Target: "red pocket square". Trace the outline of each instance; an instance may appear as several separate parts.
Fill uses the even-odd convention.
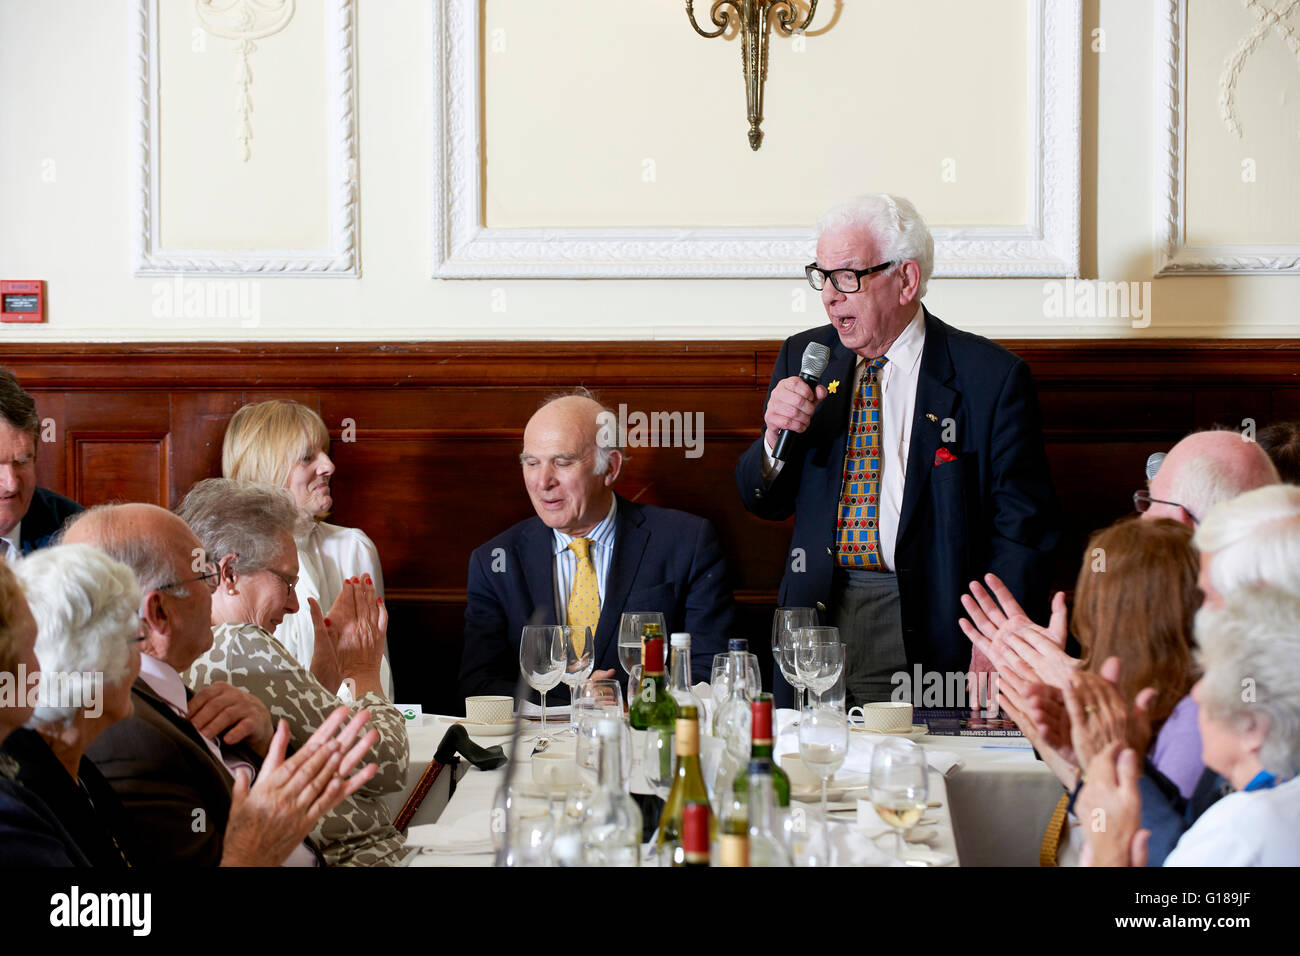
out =
[[[935,452],[934,462],[934,466],[937,467],[943,464],[957,460],[957,457],[950,452],[946,447],[941,447]]]

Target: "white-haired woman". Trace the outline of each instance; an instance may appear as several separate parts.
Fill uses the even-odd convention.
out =
[[[1196,529],[1192,544],[1200,554],[1201,572],[1198,582],[1208,607],[1218,607],[1227,596],[1243,585],[1266,584],[1300,596],[1300,487],[1287,484],[1272,484],[1243,493],[1210,509]]]
[[[87,545],[65,545],[41,550],[16,565],[14,571],[25,593],[36,633],[34,649],[42,673],[37,704],[26,728],[10,732],[0,749],[16,766],[15,779],[46,803],[85,859],[74,862],[118,869],[130,865],[113,828],[122,811],[114,791],[84,752],[106,728],[132,714],[131,686],[140,670],[140,590],[132,573],[126,566]]]
[[[1204,764],[1222,775],[1234,791],[1205,811],[1164,861],[1166,866],[1300,866],[1300,693],[1300,596],[1268,586],[1245,586],[1226,597],[1221,607],[1198,611],[1196,633],[1204,675],[1192,691],[1199,707]],[[1093,759],[1079,802],[1088,812],[1105,811],[1106,828],[1088,828],[1088,851],[1093,865],[1145,865],[1146,831],[1139,831],[1141,804],[1137,783],[1141,770],[1135,753],[1115,742]]]
[[[376,546],[361,529],[338,526],[325,521],[333,506],[330,484],[336,467],[328,455],[330,440],[328,430],[318,413],[296,402],[275,400],[242,406],[232,417],[223,439],[222,462],[223,477],[237,481],[261,483],[287,489],[300,509],[313,519],[295,534],[299,567],[296,597],[304,612],[285,617],[274,629],[275,636],[304,667],[310,668],[318,638],[307,610],[309,598],[317,601],[327,616],[338,616],[333,606],[342,598],[345,582],[370,583],[382,601],[384,592],[383,575]],[[386,654],[381,664],[381,678],[385,695],[392,697],[392,680]]]
[[[356,620],[356,635],[339,641],[336,660],[326,661],[331,645],[321,645],[309,671],[272,635],[278,623],[298,608],[292,582],[298,571],[293,531],[301,515],[284,489],[223,479],[205,479],[190,490],[176,511],[189,525],[220,572],[212,604],[213,645],[182,677],[195,692],[217,682],[228,682],[262,700],[274,718],[287,720],[293,745],[301,746],[341,702],[332,690],[343,681],[353,688],[351,710],[368,709],[380,740],[373,746],[378,769],[372,781],[321,821],[312,836],[329,865],[396,865],[403,855],[404,838],[392,826],[384,796],[404,788],[410,749],[403,717],[381,693],[379,667],[387,615],[371,587],[348,585],[344,590],[354,605],[350,613]]]

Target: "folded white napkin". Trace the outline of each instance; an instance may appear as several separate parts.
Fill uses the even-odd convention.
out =
[[[711,685],[705,681],[693,685],[692,690],[699,699],[703,702],[705,710],[704,721],[701,725],[702,733],[711,734],[712,730],[713,710],[714,706]]]
[[[494,849],[491,831],[491,808],[484,808],[470,813],[450,823],[440,822],[410,827],[407,832],[406,846],[421,847],[437,853],[464,854],[491,853]]]
[[[557,706],[548,704],[546,711],[548,726],[552,718],[568,720],[571,709],[570,705]],[[520,707],[520,712],[525,718],[540,719],[542,712],[540,705],[529,701],[524,701]]]

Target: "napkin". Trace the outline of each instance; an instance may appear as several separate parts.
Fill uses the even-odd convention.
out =
[[[406,846],[427,848],[427,852],[458,854],[494,853],[494,845],[491,832],[491,808],[484,808],[472,812],[452,822],[440,822],[410,827],[407,833]]]
[[[547,704],[546,713],[548,727],[553,718],[557,719],[557,727],[560,722],[558,718],[563,718],[566,722],[570,715],[571,706],[567,704],[559,706]],[[525,700],[519,707],[520,714],[525,718],[541,720],[542,712],[541,705]]]

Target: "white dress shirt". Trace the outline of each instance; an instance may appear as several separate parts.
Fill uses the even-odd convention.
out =
[[[879,373],[881,393],[881,441],[882,457],[880,478],[881,492],[879,527],[882,567],[892,571],[904,492],[906,470],[919,376],[919,368],[925,340],[924,309],[918,304],[916,314],[885,352],[888,360]],[[778,475],[784,463],[775,460],[765,442],[764,480],[770,483]],[[855,395],[868,360],[858,355],[852,388]],[[850,383],[841,383],[841,388]]]
[[[21,557],[21,521],[13,527],[9,534],[0,537],[0,541],[4,546],[0,548],[0,557],[11,562]]]
[[[608,515],[585,536],[590,540],[589,553],[596,571],[599,599],[603,609],[608,574],[612,559],[616,527],[617,496],[614,495]],[[555,605],[557,622],[561,624],[567,623],[567,602],[577,565],[577,556],[568,546],[574,538],[557,529],[553,529],[555,562]]]
[[[309,670],[314,652],[315,636],[307,599],[315,598],[325,616],[342,590],[345,578],[371,576],[380,599],[384,596],[383,576],[376,547],[363,531],[316,521],[304,536],[298,539],[299,579],[296,588],[300,611],[284,618],[273,634],[305,669]],[[393,697],[391,672],[385,651],[381,664],[381,682],[385,695],[390,701]],[[346,684],[337,694],[348,703],[354,698]]]
[[[170,665],[147,654],[141,654],[140,678],[181,718],[189,721],[187,690],[179,675]],[[201,738],[212,752],[218,763],[229,772],[233,780],[236,776],[235,771],[242,768],[246,770],[250,784],[256,775],[257,769],[247,761],[233,758],[227,758],[216,741],[200,734]],[[305,845],[299,844],[281,866],[290,867],[313,867],[318,865],[317,859]]]

